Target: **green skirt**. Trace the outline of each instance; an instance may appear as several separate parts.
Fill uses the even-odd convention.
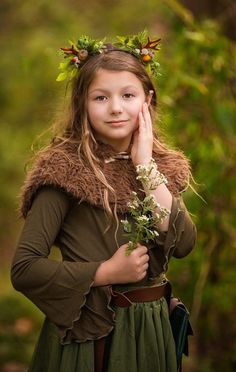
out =
[[[109,339],[109,351],[106,362],[107,366],[107,372],[116,372],[122,370],[128,372],[177,372],[175,346],[171,329],[167,304],[165,298],[156,301],[143,303],[137,303],[125,308],[116,308],[116,325]],[[61,345],[56,326],[46,319],[45,321],[34,353],[29,372],[94,372],[94,346],[93,341],[88,341],[84,343],[72,343],[68,345]]]

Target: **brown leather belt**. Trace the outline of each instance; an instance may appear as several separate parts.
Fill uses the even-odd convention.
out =
[[[165,284],[159,286],[151,287],[140,288],[129,291],[123,292],[119,292],[112,290],[112,294],[111,305],[114,305],[120,307],[127,307],[133,304],[134,303],[151,302],[152,301],[159,300],[161,297],[166,296],[167,292],[167,283],[163,283]]]

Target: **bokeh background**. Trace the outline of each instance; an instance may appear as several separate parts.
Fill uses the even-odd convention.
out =
[[[172,259],[169,276],[174,284],[175,294],[181,297],[191,311],[191,317],[195,335],[190,342],[190,357],[184,359],[184,371],[210,372],[223,371],[236,371],[236,325],[235,316],[236,294],[235,290],[236,278],[235,179],[236,119],[236,45],[236,2],[232,0],[183,0],[140,0],[130,1],[88,0],[84,1],[68,0],[0,0],[0,28],[1,32],[0,77],[0,206],[1,210],[0,249],[0,372],[25,372],[43,319],[39,310],[20,294],[12,289],[9,277],[9,268],[22,225],[16,211],[19,191],[25,176],[25,166],[32,155],[31,144],[39,146],[50,141],[51,133],[47,132],[37,140],[38,136],[52,125],[56,114],[62,112],[65,95],[65,84],[55,82],[60,60],[58,49],[67,45],[68,40],[82,34],[87,34],[94,38],[137,33],[146,27],[152,35],[159,35],[162,39],[162,47],[159,55],[161,66],[161,75],[157,81],[160,117],[157,124],[166,134],[170,144],[184,151],[191,160],[198,196],[191,189],[185,193],[185,201],[198,228],[198,241],[195,251],[183,260]]]

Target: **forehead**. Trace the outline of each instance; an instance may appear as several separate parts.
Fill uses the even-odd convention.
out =
[[[91,91],[97,89],[121,89],[124,87],[128,86],[133,87],[136,89],[143,89],[142,83],[134,73],[127,71],[118,71],[102,69],[99,69],[96,73],[89,87],[89,91]]]

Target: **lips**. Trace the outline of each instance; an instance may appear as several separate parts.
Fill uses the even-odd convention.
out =
[[[129,120],[114,120],[110,121],[107,121],[108,124],[121,124],[126,122]]]

